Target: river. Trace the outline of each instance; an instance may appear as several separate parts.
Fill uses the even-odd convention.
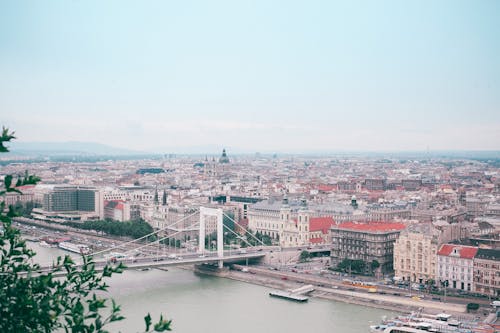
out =
[[[189,270],[170,268],[167,272],[159,270],[142,271],[130,270],[118,275],[114,275],[107,283],[111,286],[109,290],[110,294],[122,307],[122,313],[127,319],[109,326],[110,332],[143,332],[144,328],[143,318],[149,311],[154,319],[158,319],[160,313],[173,320],[173,328],[175,332],[253,333],[257,332],[282,333],[302,333],[306,332],[323,333],[339,332],[344,333],[368,333],[370,324],[379,323],[382,317],[394,315],[389,311],[339,302],[310,298],[308,303],[297,303],[269,297],[268,293],[271,289],[228,279],[198,275]],[[50,261],[58,255],[63,255],[68,253],[58,249],[40,247],[36,242],[27,244],[37,252],[36,261],[45,263]]]

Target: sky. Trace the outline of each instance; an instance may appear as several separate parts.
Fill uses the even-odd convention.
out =
[[[500,150],[500,0],[367,1],[242,1],[182,1],[74,0],[46,1],[0,0],[0,123],[16,131],[19,142],[89,141],[142,151],[185,151],[210,147],[227,147],[229,151],[291,152],[370,151]]]

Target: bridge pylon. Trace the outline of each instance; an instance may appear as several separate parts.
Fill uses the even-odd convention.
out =
[[[223,210],[219,208],[212,208],[200,207],[200,218],[199,245],[199,253],[203,254],[205,250],[205,233],[206,217],[211,216],[216,217],[217,221],[217,254],[219,258],[223,258],[224,254],[223,229]],[[223,267],[223,260],[219,260],[218,264],[220,269]]]

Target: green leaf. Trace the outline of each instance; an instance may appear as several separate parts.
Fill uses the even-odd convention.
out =
[[[150,327],[152,323],[152,319],[151,318],[150,313],[148,313],[147,316],[144,317],[146,327],[146,331],[149,331]]]
[[[13,176],[11,175],[6,175],[4,179],[4,184],[6,189],[9,190],[11,187]]]

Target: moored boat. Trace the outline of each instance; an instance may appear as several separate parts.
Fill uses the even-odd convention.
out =
[[[62,242],[58,244],[59,248],[72,252],[82,254],[89,254],[90,252],[90,250],[88,246],[87,245],[71,243],[72,242]]]

